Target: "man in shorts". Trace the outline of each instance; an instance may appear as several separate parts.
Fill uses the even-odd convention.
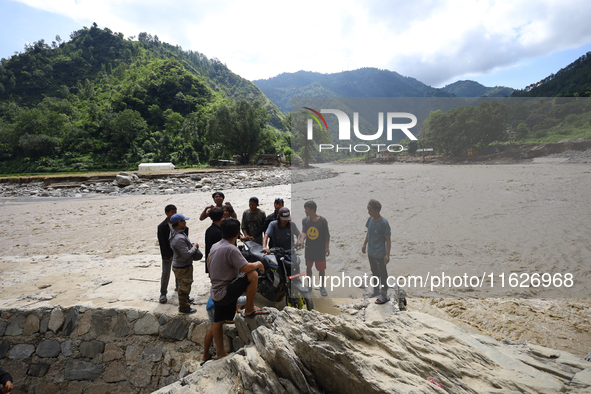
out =
[[[387,280],[388,276],[387,269],[387,265],[390,259],[391,241],[391,230],[388,221],[380,215],[382,206],[377,200],[371,199],[367,206],[369,217],[366,223],[367,233],[362,248],[363,255],[367,252],[372,275],[378,278],[378,286],[374,288],[372,296],[381,296],[374,302],[377,304],[384,304],[390,300],[387,294],[388,290]]]
[[[252,263],[247,262],[238,248],[234,245],[240,234],[240,222],[232,217],[221,222],[222,240],[213,245],[210,251],[208,262],[211,285],[210,295],[214,302],[215,307],[212,331],[217,350],[217,359],[227,356],[223,343],[223,322],[234,320],[238,298],[246,291],[246,302],[244,308],[245,317],[253,317],[257,315],[268,314],[268,312],[254,306],[254,300],[258,283],[258,270],[264,273],[264,265],[259,261]]]
[[[213,342],[213,326],[215,314],[215,305],[210,295],[206,305],[206,309],[208,316],[210,325],[205,335],[203,345],[204,349],[204,353],[202,357],[202,362],[199,364],[202,366],[208,361],[212,360],[213,358],[212,354],[210,353],[210,349]],[[237,301],[236,313],[240,313],[243,307],[246,302],[246,296],[240,296]]]
[[[307,201],[304,205],[306,217],[302,221],[302,231],[298,240],[301,245],[305,245],[305,257],[307,265],[307,276],[313,278],[312,266],[315,265],[319,272],[320,282],[320,292],[323,297],[328,295],[325,282],[326,258],[330,253],[329,247],[330,235],[327,220],[316,213],[317,205],[314,201]],[[311,283],[314,282],[310,278]]]

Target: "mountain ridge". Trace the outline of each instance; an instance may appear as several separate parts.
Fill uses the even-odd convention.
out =
[[[458,81],[441,88],[434,88],[412,77],[402,75],[394,71],[370,67],[336,73],[321,73],[301,70],[293,73],[282,73],[272,78],[253,80],[254,84],[285,113],[291,110],[291,97],[483,97],[502,97],[509,96],[515,89],[501,86],[493,87],[486,87],[474,81]]]

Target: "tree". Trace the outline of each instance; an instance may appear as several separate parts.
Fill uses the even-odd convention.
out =
[[[267,113],[265,108],[257,101],[250,103],[244,100],[240,100],[231,104],[223,104],[219,106],[208,122],[206,136],[208,143],[214,144],[222,147],[232,154],[239,155],[241,163],[246,164],[250,162],[255,154],[260,150],[261,143],[265,136],[265,126],[267,119]]]
[[[419,146],[418,141],[412,140],[411,140],[408,145],[408,154],[413,156],[413,157],[415,156]]]
[[[491,102],[493,103],[483,102],[476,108],[476,116],[477,128],[471,141],[483,151],[492,142],[505,140],[506,136],[505,131],[509,122],[509,109],[507,106],[496,101]]]
[[[469,147],[478,146],[482,151],[491,143],[495,141],[502,141],[505,137],[504,132],[509,122],[509,108],[505,105],[494,101],[490,103],[482,101],[478,107],[469,105],[455,108],[443,114],[440,110],[431,113],[425,123],[426,127],[426,141],[443,154],[457,156],[462,155]]]
[[[313,140],[309,140],[307,137],[307,121],[310,119],[309,114],[302,109],[298,110],[300,111],[290,113],[284,120],[284,124],[291,136],[291,143],[292,149],[302,155],[304,162],[304,166],[308,166],[313,157],[312,152],[316,152],[315,147],[320,143],[331,143],[331,136],[323,127],[322,129],[315,123],[313,123]]]

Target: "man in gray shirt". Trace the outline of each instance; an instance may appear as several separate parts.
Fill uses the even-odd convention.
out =
[[[213,245],[209,253],[208,262],[211,287],[210,294],[215,305],[214,318],[212,329],[217,351],[217,359],[227,356],[223,343],[223,324],[234,319],[237,299],[246,291],[246,302],[244,308],[244,313],[247,318],[270,313],[254,306],[254,299],[258,284],[258,274],[257,269],[264,273],[264,267],[262,262],[248,263],[234,243],[240,235],[240,222],[233,218],[228,218],[221,222],[222,239]]]
[[[387,294],[388,288],[387,281],[388,275],[386,267],[390,260],[391,240],[391,230],[388,221],[380,215],[382,206],[377,200],[371,199],[366,207],[370,216],[366,222],[367,232],[362,248],[362,253],[366,253],[367,250],[372,275],[378,278],[378,286],[374,288],[373,296],[381,295],[375,302],[377,304],[384,304],[390,300]]]
[[[175,214],[169,219],[173,227],[170,233],[169,239],[170,245],[173,251],[172,269],[178,282],[179,313],[195,313],[196,309],[190,307],[190,304],[193,300],[189,297],[192,283],[193,283],[193,261],[201,259],[203,257],[201,252],[199,251],[197,243],[192,244],[185,233],[186,221],[190,219],[180,214]]]

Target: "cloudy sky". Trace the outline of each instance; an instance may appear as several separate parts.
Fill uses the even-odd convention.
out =
[[[218,58],[233,71],[250,80],[270,78],[281,73],[302,70],[330,73],[366,67],[374,67],[392,70],[436,87],[464,79],[475,80],[487,86],[506,86],[522,88],[543,78],[567,65],[591,49],[591,0],[487,0],[403,0],[280,1],[148,0],[0,0],[0,58],[7,58],[23,50],[25,44],[44,39],[49,43],[58,35],[67,40],[71,32],[96,23],[128,37],[147,32],[166,42],[203,53],[210,58]]]

